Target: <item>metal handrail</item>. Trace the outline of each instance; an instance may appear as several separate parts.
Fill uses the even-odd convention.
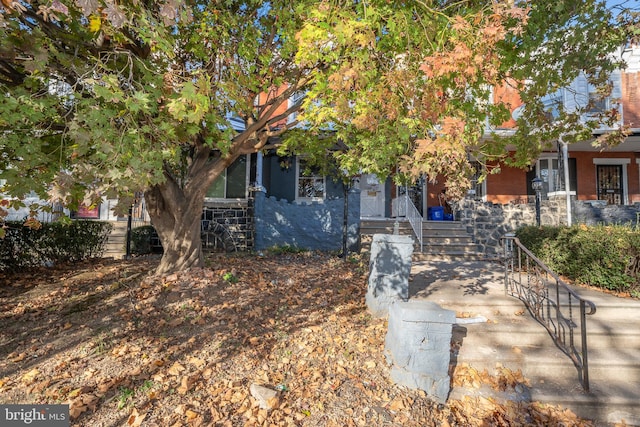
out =
[[[545,327],[557,346],[571,359],[578,370],[580,383],[585,391],[589,391],[588,357],[586,316],[595,314],[596,308],[594,303],[582,297],[573,290],[531,252],[514,236],[507,236],[503,238],[505,251],[505,294],[519,298],[524,303],[533,317]],[[574,337],[579,334],[579,343]]]
[[[145,199],[142,197],[136,201],[132,206],[131,214],[132,222],[132,226],[133,228],[150,224],[150,221],[147,212]]]
[[[420,252],[424,251],[423,250],[423,236],[422,229],[423,217],[407,194],[404,195],[405,203],[405,211],[406,217],[410,224],[419,243],[420,247]]]

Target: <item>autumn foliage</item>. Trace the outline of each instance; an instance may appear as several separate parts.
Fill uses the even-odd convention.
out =
[[[439,406],[422,392],[393,385],[384,355],[385,321],[370,318],[365,308],[366,272],[358,258],[349,262],[319,253],[223,256],[224,268],[202,268],[158,278],[147,276],[159,260],[102,261],[18,274],[0,281],[0,403],[69,403],[73,426],[119,425],[138,426],[341,426],[384,425],[423,426],[592,425],[559,407],[492,397],[528,384],[522,374],[503,368],[490,373],[465,365],[453,366],[453,386],[466,389],[468,397]],[[251,391],[253,384],[265,386],[276,393],[262,405]]]

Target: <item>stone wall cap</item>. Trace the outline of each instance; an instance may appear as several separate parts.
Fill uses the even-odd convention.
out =
[[[372,242],[380,243],[384,242],[391,243],[406,244],[413,245],[414,243],[412,236],[406,235],[384,234],[373,234]]]
[[[389,317],[394,317],[402,321],[417,322],[442,323],[451,324],[456,323],[456,316],[454,311],[443,308],[435,302],[421,299],[414,299],[406,301],[396,301],[389,307]]]

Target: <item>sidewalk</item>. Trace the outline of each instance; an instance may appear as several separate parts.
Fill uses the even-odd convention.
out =
[[[640,426],[640,304],[639,300],[625,299],[582,288],[575,288],[579,294],[592,300],[597,306],[596,314],[587,318],[589,355],[590,393],[584,392],[579,382],[577,370],[569,358],[557,348],[545,329],[529,315],[522,302],[513,297],[506,296],[504,290],[504,269],[499,263],[488,261],[417,261],[413,263],[409,287],[410,298],[425,298],[455,312],[457,317],[463,319],[454,328],[454,341],[458,340],[460,347],[453,363],[467,364],[478,370],[486,369],[491,374],[498,364],[516,372],[519,368],[530,382],[531,388],[512,398],[548,403],[568,408],[581,417],[593,420],[597,426],[612,426],[623,421],[630,426]],[[465,389],[453,389],[450,398],[458,398],[470,392]]]

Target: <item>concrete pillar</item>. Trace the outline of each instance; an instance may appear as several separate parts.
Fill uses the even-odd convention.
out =
[[[445,403],[450,390],[449,366],[451,357],[450,350],[452,334],[452,325],[456,322],[455,312],[441,308],[437,303],[425,300],[411,300],[407,302],[400,301],[391,305],[389,309],[388,329],[385,341],[385,354],[388,362],[391,366],[391,378],[396,383],[410,388],[423,390],[433,399],[439,403]]]
[[[373,317],[387,317],[390,304],[396,301],[407,301],[409,294],[408,280],[410,275],[414,241],[411,236],[399,235],[375,234],[372,241],[369,268],[368,290],[366,296],[366,304]]]

